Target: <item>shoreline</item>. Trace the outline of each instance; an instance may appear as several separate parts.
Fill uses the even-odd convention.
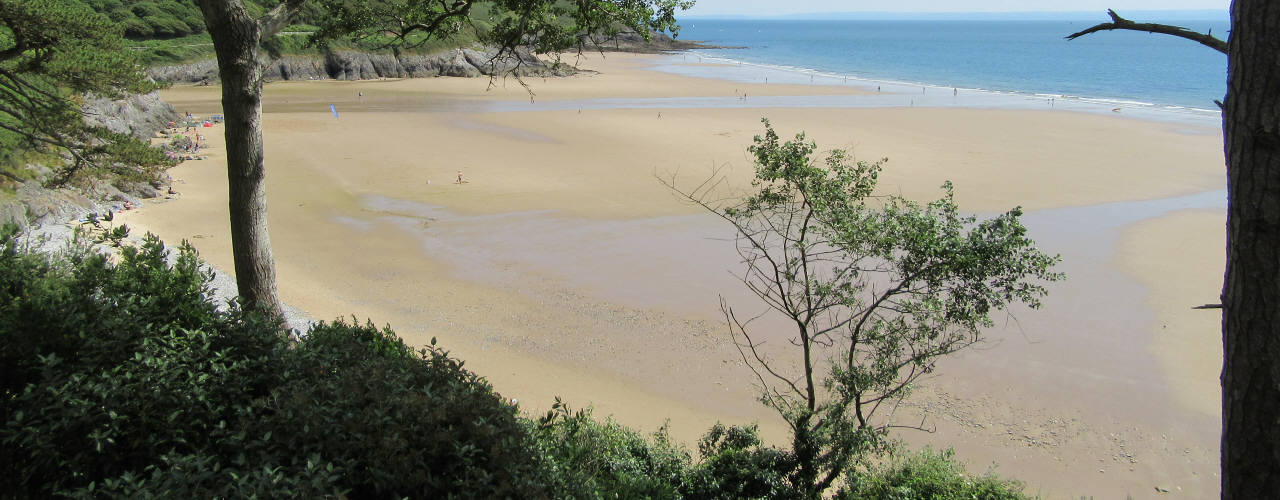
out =
[[[694,181],[715,165],[740,186],[751,177],[745,148],[759,131],[760,108],[614,109],[481,112],[467,105],[529,101],[521,86],[485,90],[488,82],[451,80],[269,84],[264,109],[272,238],[279,266],[282,298],[318,318],[357,315],[392,325],[411,346],[436,336],[503,392],[537,413],[556,395],[647,431],[672,418],[674,437],[690,444],[713,422],[760,423],[768,440],[781,443],[781,423],[756,401],[742,369],[725,349],[722,327],[705,307],[719,293],[736,293],[724,259],[723,228],[673,199],[653,177],[669,173]],[[1055,497],[1149,492],[1154,483],[1198,497],[1216,493],[1216,433],[1197,432],[1205,418],[1166,407],[1162,397],[1185,389],[1172,386],[1149,349],[1148,312],[1115,310],[1113,325],[1101,319],[1066,328],[1060,318],[1086,318],[1109,293],[1122,293],[1143,310],[1141,283],[1114,287],[1116,264],[1091,230],[1066,217],[1031,229],[1033,239],[1070,241],[1074,265],[1098,273],[1072,276],[1049,296],[1061,300],[991,336],[994,344],[945,361],[918,401],[945,434],[906,437],[914,443],[954,444],[961,458],[972,463],[1000,462],[1001,471]],[[1181,133],[1182,126],[1073,113],[1007,110],[774,108],[767,111],[781,135],[804,129],[823,147],[850,147],[862,158],[891,157],[880,187],[918,199],[933,199],[943,178],[956,181],[958,202],[967,211],[990,212],[1025,203],[1029,214],[1135,199],[1161,200],[1220,187],[1220,139]],[[602,74],[533,82],[538,101],[729,95],[738,87],[756,97],[793,94],[846,95],[849,89],[800,85],[754,85],[665,74],[648,69],[657,57],[612,55],[593,61]],[[171,243],[190,238],[213,265],[229,265],[224,168],[215,157],[175,168],[182,197],[128,214],[129,224],[155,231]],[[175,107],[203,114],[217,108],[217,88],[170,88]],[[1139,462],[1100,474],[1123,454]],[[334,120],[324,103],[336,103],[342,115]],[[220,154],[221,137],[211,138],[211,155]],[[469,184],[448,182],[462,168]],[[1162,447],[1176,447],[1177,457],[1162,456]],[[410,104],[414,112],[388,111]]]
[[[684,76],[704,76],[719,73],[723,79],[741,83],[755,83],[772,78],[774,83],[801,85],[850,87],[884,96],[873,102],[847,106],[872,107],[908,107],[1072,111],[1103,115],[1120,115],[1125,117],[1165,123],[1178,123],[1197,126],[1221,126],[1221,111],[1213,109],[1136,101],[1131,99],[1046,93],[1033,91],[1003,90],[974,87],[956,87],[927,82],[913,82],[845,74],[808,68],[752,62],[725,57],[701,54],[696,48],[669,55],[671,61],[656,63],[652,69]],[[699,58],[697,63],[689,65],[691,56]]]

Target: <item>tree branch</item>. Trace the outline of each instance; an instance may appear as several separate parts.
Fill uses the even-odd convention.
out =
[[[261,16],[258,20],[261,38],[265,40],[276,35],[286,27],[290,22],[301,10],[307,0],[287,0]]]
[[[1082,31],[1068,35],[1065,39],[1072,40],[1095,32],[1115,30],[1129,30],[1165,34],[1191,40],[1216,50],[1224,54],[1228,54],[1228,46],[1226,42],[1209,34],[1201,33],[1177,26],[1152,23],[1138,23],[1122,18],[1113,10],[1109,9],[1108,14],[1114,22],[1099,24]]]

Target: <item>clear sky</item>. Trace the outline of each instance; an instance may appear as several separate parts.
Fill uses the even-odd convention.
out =
[[[695,7],[684,14],[690,16],[738,15],[749,16],[765,16],[823,12],[982,12],[1093,11],[1103,12],[1110,7],[1119,12],[1147,10],[1220,10],[1225,13],[1229,10],[1230,0],[986,0],[696,0]]]

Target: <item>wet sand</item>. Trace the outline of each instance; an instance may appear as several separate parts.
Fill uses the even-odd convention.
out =
[[[899,413],[901,421],[936,427],[936,433],[901,431],[898,435],[917,445],[951,446],[978,471],[998,462],[1000,472],[1027,481],[1030,492],[1055,497],[1154,497],[1158,486],[1188,499],[1217,495],[1217,432],[1215,355],[1202,345],[1217,334],[1216,324],[1180,322],[1181,304],[1204,304],[1205,278],[1169,269],[1221,270],[1220,254],[1177,251],[1186,245],[1221,246],[1221,227],[1205,235],[1204,222],[1182,224],[1183,208],[1219,214],[1223,175],[1220,134],[1216,129],[1068,112],[912,108],[860,109],[751,107],[751,99],[715,107],[609,108],[609,100],[751,96],[858,96],[857,88],[747,84],[646,71],[653,56],[612,55],[583,62],[599,74],[531,81],[535,100],[517,83],[476,79],[282,83],[267,85],[264,120],[272,239],[284,300],[320,319],[355,316],[389,324],[412,345],[436,337],[530,413],[541,413],[556,396],[649,430],[670,419],[673,435],[691,444],[713,422],[761,423],[767,437],[782,441],[778,418],[755,401],[751,380],[726,339],[717,295],[744,309],[753,307],[732,273],[739,269],[725,226],[674,197],[658,178],[688,186],[716,170],[726,177],[725,195],[747,187],[753,169],[746,151],[766,115],[784,137],[803,130],[823,148],[850,148],[860,160],[889,158],[880,189],[919,199],[935,198],[944,179],[954,181],[960,207],[985,214],[1023,205],[1032,236],[1045,251],[1063,254],[1068,280],[1054,286],[1044,309],[999,318],[987,344],[940,363],[939,371]],[[209,160],[187,162],[172,171],[182,195],[127,214],[126,221],[172,242],[190,239],[212,265],[231,270],[221,129],[206,129]],[[205,114],[219,111],[217,88],[178,87],[164,94],[179,110]],[[1178,336],[1161,334],[1171,322],[1179,322]],[[454,184],[459,169],[467,183]]]

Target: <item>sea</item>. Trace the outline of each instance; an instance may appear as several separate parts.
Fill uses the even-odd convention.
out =
[[[1148,117],[1208,122],[1220,116],[1214,101],[1223,99],[1226,89],[1226,56],[1198,43],[1171,36],[1128,31],[1100,32],[1068,42],[1064,37],[1105,20],[738,20],[698,19],[683,22],[679,38],[727,48],[698,49],[682,54],[683,61],[697,61],[704,65],[681,64],[679,57],[659,70],[753,82],[847,84],[894,93],[873,105],[954,106],[963,94],[963,105],[1005,107],[1062,107],[1107,112],[1135,112]],[[1196,31],[1209,31],[1225,40],[1230,24],[1226,19],[1168,21]]]

